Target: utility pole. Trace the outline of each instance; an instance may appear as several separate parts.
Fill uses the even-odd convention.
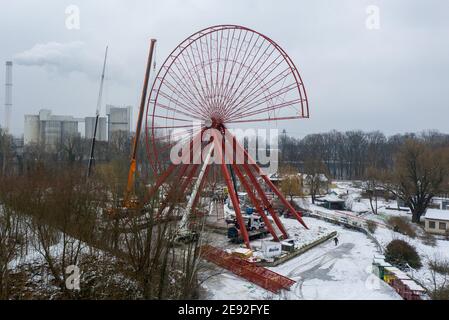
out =
[[[129,198],[133,190],[134,186],[136,167],[136,159],[143,118],[147,93],[150,74],[153,57],[154,50],[156,42],[156,39],[151,39],[146,68],[143,86],[142,91],[139,111],[135,134],[133,141],[129,171],[127,185],[124,197],[124,205],[125,207],[129,206]]]
[[[93,163],[94,163],[94,152],[96,139],[97,127],[98,125],[101,106],[102,98],[103,87],[105,74],[106,60],[107,60],[108,46],[106,46],[104,61],[101,78],[99,93],[97,101],[96,114],[94,129],[91,146],[90,152],[90,156],[88,164],[87,175],[88,179],[90,177]]]

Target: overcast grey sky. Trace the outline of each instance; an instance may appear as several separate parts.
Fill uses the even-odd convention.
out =
[[[449,2],[442,0],[390,0],[386,1],[342,0],[285,1],[279,0],[190,0],[168,1],[129,0],[11,1],[2,0],[0,10],[0,73],[4,80],[5,60],[14,60],[14,83],[12,121],[12,132],[20,135],[23,131],[23,114],[36,113],[40,108],[50,108],[56,114],[70,114],[80,117],[94,115],[105,44],[110,50],[103,103],[138,105],[149,39],[153,37],[158,39],[156,58],[159,66],[171,50],[187,36],[207,26],[221,24],[240,24],[254,29],[272,38],[289,54],[299,69],[308,94],[311,119],[277,123],[295,136],[334,129],[341,130],[381,130],[388,134],[433,129],[449,133]],[[65,8],[74,4],[80,9],[80,29],[67,29]],[[371,4],[379,7],[380,28],[371,30],[366,27],[367,9]],[[0,122],[3,123],[4,86],[0,92],[1,105]]]

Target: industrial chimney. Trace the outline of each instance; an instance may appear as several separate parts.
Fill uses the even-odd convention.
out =
[[[11,113],[12,103],[12,65],[13,65],[12,61],[7,61],[6,64],[5,88],[5,114],[4,127],[7,132],[10,130]]]

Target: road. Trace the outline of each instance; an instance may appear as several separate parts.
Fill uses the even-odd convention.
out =
[[[284,291],[277,295],[267,291],[226,271],[204,282],[204,298],[213,299],[334,299],[383,299],[388,300],[401,298],[394,290],[371,273],[371,263],[376,250],[376,246],[364,234],[346,229],[323,221],[311,218],[304,218],[307,225],[316,225],[333,230],[338,232],[339,243],[336,247],[333,241],[328,241],[293,259],[277,267],[270,268],[274,271],[289,277],[297,282],[293,286],[290,291]],[[295,220],[290,220],[287,224],[292,224]]]

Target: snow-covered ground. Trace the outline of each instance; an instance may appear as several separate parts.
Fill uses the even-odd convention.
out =
[[[376,229],[374,236],[384,248],[391,240],[399,239],[404,240],[416,248],[418,253],[422,259],[423,267],[418,270],[412,270],[407,273],[430,290],[433,286],[431,272],[428,265],[429,261],[436,259],[449,261],[449,241],[445,240],[441,237],[436,237],[435,245],[431,246],[425,243],[422,237],[424,230],[416,225],[417,238],[413,238],[395,232],[390,229],[381,226]],[[365,211],[369,212],[361,215],[364,219],[385,223],[389,217],[396,216],[405,217],[411,221],[411,216],[409,212],[398,210],[392,210],[392,208],[397,208],[397,201],[386,201],[380,197],[378,200],[378,215],[372,214],[368,199],[360,199],[361,189],[353,187],[350,182],[336,182],[336,188],[331,190],[337,193],[343,195],[347,198],[346,205],[351,205],[351,210],[356,214],[359,212]],[[310,204],[311,208],[317,208]]]
[[[305,217],[305,222],[311,229],[334,230],[338,232],[339,244],[335,246],[333,241],[328,241],[289,261],[277,267],[269,268],[272,270],[288,277],[296,281],[289,292],[285,290],[278,294],[271,293],[227,271],[220,269],[213,271],[222,270],[219,274],[211,277],[203,283],[203,299],[210,299],[341,299],[401,299],[393,289],[372,274],[371,269],[373,256],[377,253],[375,244],[368,239],[364,234],[346,229],[317,219]],[[281,219],[287,228],[301,228],[298,222],[292,219]],[[306,233],[308,231],[298,231]]]

